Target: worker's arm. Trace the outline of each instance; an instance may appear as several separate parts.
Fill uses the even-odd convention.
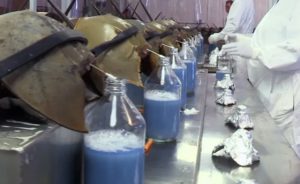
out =
[[[281,34],[273,38],[274,40],[274,44],[265,45],[262,43],[255,43],[255,39],[254,41],[249,43],[243,42],[230,43],[223,46],[222,52],[225,54],[235,55],[247,58],[255,59],[259,61],[264,65],[271,70],[276,71],[289,71],[300,70],[300,26],[297,13],[296,11],[294,14],[285,24],[286,25]],[[257,35],[258,37],[262,37],[266,36],[272,33],[266,32],[261,35]],[[276,43],[276,39],[283,40]],[[272,32],[272,29],[268,30]],[[256,45],[260,45],[257,48]]]
[[[209,43],[214,44],[212,43],[216,43],[221,40],[224,40],[225,36],[225,35],[235,33],[240,32],[241,27],[243,18],[247,12],[248,4],[246,0],[235,0],[230,9],[225,26],[221,32],[212,34],[209,38]]]
[[[235,33],[239,32],[240,28],[242,24],[243,17],[248,8],[247,3],[247,1],[243,0],[235,0],[230,9],[229,14],[228,14],[226,23],[223,29],[220,33],[223,34]]]
[[[299,70],[300,68],[300,39],[298,39],[298,43],[286,41],[280,44],[264,48],[262,48],[258,49],[257,59],[261,62],[268,68],[271,70],[278,71],[288,71]]]
[[[259,53],[258,54],[258,60],[262,62],[266,67],[272,70],[279,71],[291,71],[300,69],[300,28],[298,12],[297,9],[294,14],[286,23],[286,27],[282,33],[282,42],[268,46],[257,48]],[[298,2],[298,7],[300,4]]]

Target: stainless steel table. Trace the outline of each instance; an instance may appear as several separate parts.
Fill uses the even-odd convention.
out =
[[[42,122],[29,119],[26,120],[23,116],[12,114],[10,119],[4,119],[1,115],[0,120],[0,184],[79,184],[81,177],[81,161],[82,135],[50,122],[39,124]]]
[[[182,116],[182,126],[180,134],[176,142],[161,144],[155,144],[152,149],[150,153],[146,158],[145,171],[145,184],[191,184],[196,182],[196,178],[198,169],[198,164],[200,149],[200,141],[202,130],[204,114],[205,101],[206,97],[207,75],[207,71],[203,70],[202,72],[199,71],[197,75],[197,84],[196,91],[194,96],[188,98],[188,108],[194,107],[200,112],[196,115]]]
[[[239,167],[232,162],[218,159],[216,160],[211,158],[211,153],[214,147],[232,134],[233,131],[224,125],[224,119],[233,108],[224,108],[215,104],[215,99],[213,87],[215,76],[214,74],[209,74],[208,79],[206,107],[205,110],[204,127],[201,148],[201,157],[197,184],[227,184],[238,183],[239,180],[248,179],[260,184],[300,184],[300,161],[289,146],[284,138],[281,134],[268,113],[258,98],[255,90],[246,79],[236,78],[234,80],[237,88],[235,95],[239,104],[243,104],[247,106],[255,123],[254,136],[254,147],[259,151],[261,158],[261,162],[251,167]]]

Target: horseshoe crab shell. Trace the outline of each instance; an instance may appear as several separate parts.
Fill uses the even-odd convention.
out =
[[[138,86],[142,86],[140,75],[141,55],[143,49],[149,47],[141,32],[131,37],[127,40],[109,49],[108,49],[97,57],[95,65],[105,72],[113,75],[120,78],[126,79],[130,82]],[[91,49],[106,42],[111,40],[115,37],[121,32],[133,26],[124,20],[114,16],[110,15],[102,15],[104,16],[87,17],[78,19],[75,26],[75,30],[82,32],[89,41],[88,48]],[[96,87],[97,86],[96,82],[97,78],[94,78]]]
[[[50,119],[67,128],[82,132],[86,131],[84,119],[85,93],[86,87],[80,76],[86,72],[86,68],[93,59],[92,55],[86,47],[80,43],[74,42],[62,45],[39,57],[37,62],[30,62],[2,78],[1,81],[11,92],[32,108]],[[28,11],[19,11],[0,16],[0,24],[1,28],[0,33],[0,62],[8,57],[17,53],[21,50],[50,35],[59,31],[67,30],[68,28],[50,18]]]

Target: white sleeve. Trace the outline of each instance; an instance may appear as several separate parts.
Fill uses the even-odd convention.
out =
[[[226,23],[222,31],[221,30],[221,34],[235,33],[239,32],[241,24],[242,24],[243,14],[246,12],[247,4],[244,0],[235,0],[230,9],[229,14],[228,14]]]
[[[259,48],[258,60],[262,62],[265,66],[271,70],[276,71],[287,71],[300,70],[300,45],[299,43],[291,42],[287,40],[287,41],[283,42],[283,43],[268,47],[269,48]],[[297,42],[300,42],[299,38]]]
[[[281,33],[284,34],[279,36],[282,36],[283,41],[277,44],[265,47],[257,48],[259,52],[258,57],[259,61],[260,61],[268,68],[275,71],[289,71],[300,70],[300,26],[297,13],[290,19],[290,21],[286,23],[286,33]]]

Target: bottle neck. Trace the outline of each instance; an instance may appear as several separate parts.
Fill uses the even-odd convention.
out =
[[[188,59],[187,47],[187,43],[184,43],[182,47],[182,58],[184,59]]]
[[[121,95],[126,94],[126,91],[125,80],[120,79],[118,78],[114,78],[108,77],[106,80],[105,94],[117,94]]]
[[[177,65],[176,60],[176,52],[174,51],[171,52],[170,60],[170,64],[172,67]]]
[[[179,67],[183,68],[184,67],[178,52],[178,49],[174,49],[171,53],[170,64],[172,68],[177,68]]]
[[[160,60],[159,65],[162,66],[169,66],[170,65],[169,60],[169,58],[167,57],[161,57]]]

